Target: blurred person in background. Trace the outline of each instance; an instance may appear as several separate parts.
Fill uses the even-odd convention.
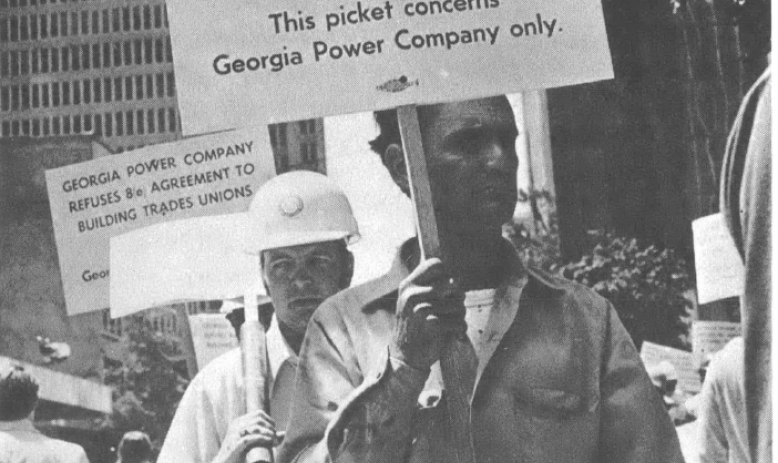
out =
[[[32,376],[21,367],[12,367],[8,372],[0,376],[0,462],[5,463],[89,463],[84,449],[76,444],[48,437],[39,432],[33,425],[33,416],[38,400],[39,385]]]
[[[118,453],[117,463],[151,463],[152,457],[152,448],[150,438],[146,433],[139,431],[131,431],[124,434],[118,445],[117,455]]]

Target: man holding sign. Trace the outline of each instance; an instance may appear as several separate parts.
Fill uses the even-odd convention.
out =
[[[250,208],[254,241],[250,252],[259,254],[264,284],[276,310],[265,338],[269,368],[262,373],[269,386],[269,413],[259,410],[247,413],[245,379],[240,349],[235,349],[214,360],[193,379],[180,403],[158,459],[158,463],[243,463],[247,450],[257,446],[274,446],[279,440],[287,422],[293,388],[297,358],[308,321],[316,308],[324,299],[349,286],[353,271],[353,257],[346,247],[360,237],[351,207],[344,193],[322,174],[309,172],[291,172],[272,179],[259,190]]]
[[[552,461],[557,462],[683,462],[675,431],[613,306],[590,290],[520,264],[514,249],[502,236],[502,225],[511,218],[517,197],[515,140],[517,135],[515,120],[506,97],[417,107],[421,141],[425,151],[442,259],[423,259],[414,240],[402,246],[392,270],[380,279],[340,293],[325,302],[312,318],[300,356],[292,418],[278,459],[282,462],[454,462],[453,449],[460,445],[449,438],[451,393],[444,393],[439,362],[444,356],[444,339],[452,333],[469,338],[472,355],[459,356],[460,377],[472,391],[469,414],[476,462]],[[372,144],[400,188],[408,194],[409,187],[395,112],[377,113],[381,134]]]

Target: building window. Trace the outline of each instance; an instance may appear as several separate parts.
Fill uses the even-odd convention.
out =
[[[151,29],[152,24],[151,11],[151,6],[149,5],[144,5],[143,8],[143,21],[144,29],[148,30]]]
[[[60,85],[58,82],[54,82],[50,85],[52,85],[52,106],[55,107],[59,107],[60,105]]]
[[[91,88],[91,80],[87,79],[86,79],[82,81],[83,89],[83,100],[84,104],[90,104],[91,102],[92,93]]]
[[[36,15],[31,15],[30,18],[30,38],[33,40],[38,40],[38,16]]]
[[[33,119],[32,122],[32,131],[31,135],[37,137],[41,136],[40,135],[40,130],[41,128],[39,119]]]
[[[98,11],[94,10],[91,14],[91,33],[94,34],[99,34],[100,32],[100,15]]]
[[[92,122],[92,115],[90,114],[85,114],[83,117],[83,128],[85,133],[90,133],[93,131]]]
[[[81,115],[74,115],[73,118],[73,133],[78,134],[82,132],[82,126]]]
[[[16,136],[20,135],[20,125],[19,121],[15,120],[11,122],[11,135]]]
[[[49,107],[50,105],[49,92],[49,84],[45,83],[41,85],[41,102],[43,107]]]
[[[89,11],[82,11],[81,14],[81,32],[84,36],[89,34]]]
[[[40,73],[48,73],[50,69],[49,52],[49,48],[43,48],[39,50],[40,58]]]
[[[5,111],[10,111],[10,91],[8,86],[2,86],[0,89],[0,110]]]
[[[0,55],[0,76],[5,77],[10,74],[10,54],[7,52],[2,52]]]
[[[94,117],[94,133],[99,136],[103,135],[102,134],[102,118],[101,114],[95,114]]]
[[[77,71],[81,70],[82,65],[81,60],[80,51],[78,46],[70,46],[71,66],[73,71]]]
[[[73,82],[73,104],[76,105],[80,105],[81,103],[81,91],[80,82],[81,81],[77,80]]]
[[[37,49],[33,49],[35,50],[31,50],[30,59],[31,57],[31,73],[34,74],[39,74],[40,72],[39,51],[41,50]]]
[[[52,118],[52,134],[56,136],[61,135],[61,131],[60,118],[56,116]]]
[[[44,15],[39,15],[40,27],[40,38],[44,39],[48,37],[49,33],[48,20],[48,15],[46,14],[42,14]],[[44,122],[44,124],[44,129],[46,126]]]
[[[153,97],[154,85],[153,79],[153,75],[149,74],[147,75],[146,76],[146,84],[145,82],[146,98],[148,99],[152,99]]]
[[[162,63],[164,59],[164,43],[162,39],[161,38],[157,38],[156,40],[155,38],[155,61],[158,63]]]
[[[109,10],[107,9],[103,9],[101,13],[102,27],[102,33],[105,34],[109,33],[110,29]]]
[[[174,97],[175,95],[175,83],[174,76],[173,72],[168,72],[167,75],[167,96],[170,97]]]
[[[82,67],[84,70],[88,70],[92,67],[90,49],[90,44],[85,44],[81,46],[81,57]]]
[[[130,41],[127,41],[123,43],[123,51],[124,65],[128,66],[132,64],[132,46]]]
[[[10,18],[6,17],[0,19],[0,43],[4,43],[9,41],[9,30]]]
[[[27,50],[23,50],[21,51],[20,52],[20,62],[21,66],[20,67],[21,75],[28,75],[30,71],[29,66],[29,51]]]
[[[141,14],[140,6],[134,6],[133,9],[133,29],[136,31],[141,30],[142,27]]]
[[[32,87],[32,96],[31,94],[32,100],[32,108],[38,108],[40,105],[40,101],[39,94],[40,86],[37,84],[33,84]]]
[[[29,40],[29,29],[28,18],[26,15],[19,18],[19,37],[21,41]]]
[[[98,69],[102,67],[101,61],[100,44],[93,44],[92,47],[92,67],[96,69]]]
[[[21,134],[25,136],[29,136],[30,134],[30,121],[27,119],[23,119],[21,122]]]
[[[62,47],[61,50],[61,58],[62,56],[61,63],[62,71],[67,73],[70,69],[70,51],[69,47]]]
[[[50,36],[53,37],[58,37],[59,35],[59,24],[56,12],[51,15],[50,22]]]
[[[162,74],[157,74],[156,77],[156,88],[157,98],[164,98],[164,75]]]
[[[155,113],[153,109],[149,109],[147,112],[147,125],[148,133],[151,134],[155,133]]]
[[[99,79],[94,79],[93,84],[94,85],[93,94],[94,98],[93,99],[95,103],[101,103],[102,101],[102,88],[101,83],[102,83],[101,79],[97,78]]]
[[[146,64],[152,64],[154,58],[153,47],[153,43],[151,38],[144,39],[144,60]]]
[[[123,113],[119,112],[117,112],[116,114],[115,112],[116,122],[115,130],[116,136],[123,136],[124,132],[124,126]]]
[[[109,43],[103,43],[102,46],[102,62],[104,67],[110,67],[111,65],[111,51],[112,45]]]
[[[59,72],[59,48],[56,48],[56,47],[51,49],[51,71],[54,72]]]
[[[79,29],[78,25],[78,21],[79,17],[77,12],[72,12],[71,15],[70,34],[74,36],[78,35]]]
[[[7,121],[7,120],[2,122],[2,136],[5,137],[9,137],[11,134],[11,126],[10,121]]]
[[[19,40],[19,25],[18,18],[14,16],[11,16],[9,22],[9,34],[11,42],[15,42]]]
[[[122,53],[121,43],[119,42],[114,42],[113,45],[113,63],[114,67],[118,67],[122,65],[122,56],[121,51]]]
[[[154,5],[154,28],[161,28],[162,26],[162,14],[161,5]]]
[[[124,91],[125,99],[128,100],[132,100],[133,98],[133,80],[131,76],[127,76],[126,78],[125,76],[125,87]]]
[[[15,85],[11,87],[11,110],[19,110],[20,106],[20,93],[19,86]]]
[[[172,51],[172,47],[169,36],[165,39],[166,49],[166,61],[171,63],[173,62]]]
[[[120,8],[113,8],[112,11],[112,31],[115,32],[119,32],[121,28]]]
[[[140,100],[143,99],[143,75],[139,75],[135,77],[135,80],[136,100]]]
[[[16,51],[11,51],[10,54],[10,74],[13,76],[18,76],[19,74],[19,59],[18,52]]]
[[[104,83],[104,101],[107,102],[111,102],[113,98],[112,82],[111,78],[105,78]]]
[[[165,132],[165,111],[162,107],[158,111],[158,126],[160,134]]]
[[[68,135],[71,134],[71,124],[70,117],[71,116],[65,115],[63,116],[62,117],[62,131],[64,135]]]
[[[122,7],[122,16],[123,30],[126,32],[131,30],[130,11],[129,7]]]
[[[70,83],[68,82],[62,82],[61,85],[62,91],[61,89],[62,95],[62,102],[63,106],[71,105],[70,104]]]
[[[21,101],[21,110],[25,110],[30,108],[30,87],[26,84],[20,85]]]
[[[114,100],[117,101],[122,101],[123,98],[122,93],[123,95],[122,88],[122,78],[118,77],[114,79]]]
[[[142,41],[140,39],[133,41],[134,47],[134,62],[137,66],[138,65],[142,64]]]
[[[134,116],[133,111],[127,111],[126,114],[126,134],[129,136],[134,135]]]
[[[176,119],[177,119],[175,111],[173,108],[169,108],[168,111],[168,124],[169,132],[171,133],[175,133],[176,131]]]
[[[112,117],[111,113],[105,113],[105,136],[108,137],[112,137],[113,135],[112,122]]]
[[[67,36],[68,34],[67,19],[67,12],[60,12],[59,15],[59,29],[61,36]]]

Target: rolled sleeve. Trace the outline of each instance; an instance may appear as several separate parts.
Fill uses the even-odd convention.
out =
[[[659,396],[654,389],[630,337],[612,306],[608,303],[607,329],[603,354],[603,369],[600,389],[602,414],[600,434],[601,446],[601,454],[597,461],[605,463],[653,463],[684,462],[676,432]]]
[[[384,351],[375,371],[362,374],[354,354],[353,347],[341,320],[319,316],[327,310],[317,313],[308,328],[298,367],[295,396],[287,435],[279,453],[279,462],[284,463],[292,462],[321,463],[331,461],[340,463],[369,461],[373,463],[402,461],[409,443],[409,435],[419,395],[429,373],[420,372],[389,356],[388,349]]]

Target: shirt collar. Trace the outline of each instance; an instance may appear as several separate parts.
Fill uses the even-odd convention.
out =
[[[278,323],[276,315],[273,314],[270,325],[266,333],[266,345],[269,364],[273,378],[277,376],[278,372],[282,366],[287,360],[291,362],[295,365],[297,364],[297,356],[288,344],[281,332]]]
[[[0,432],[18,431],[39,432],[34,427],[31,420],[28,418],[23,419],[15,421],[0,421]]]

